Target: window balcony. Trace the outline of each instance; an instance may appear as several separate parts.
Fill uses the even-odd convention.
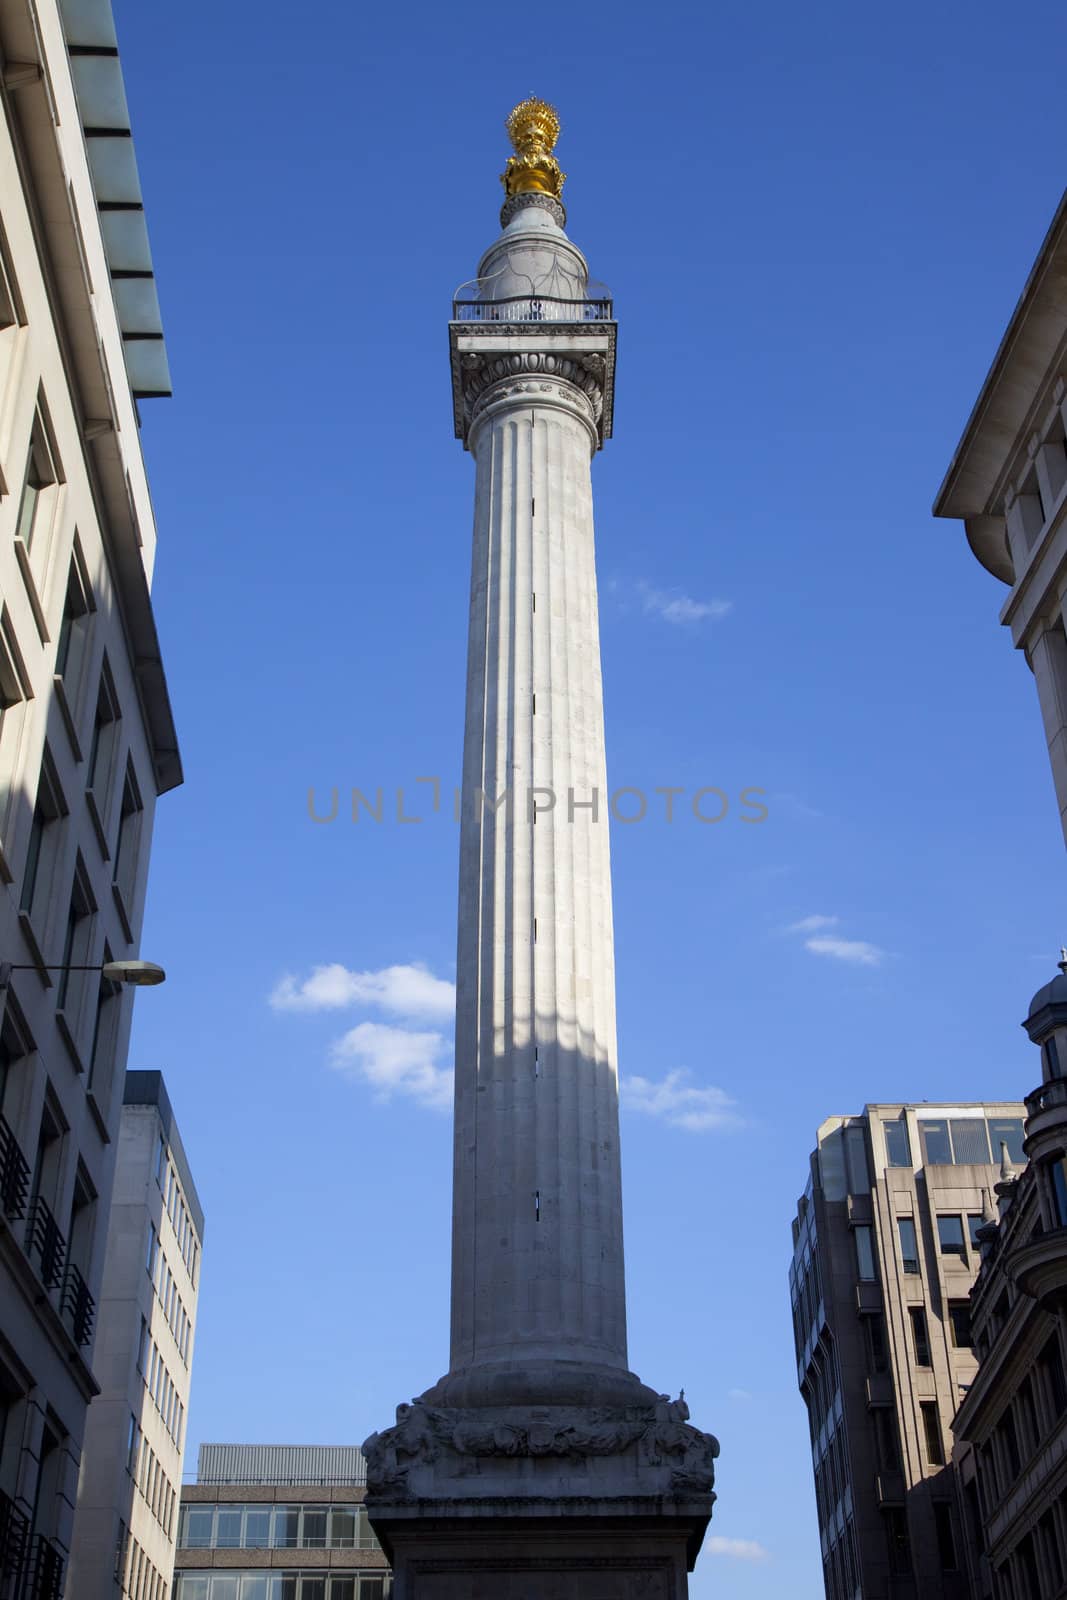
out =
[[[61,1232],[49,1207],[41,1196],[37,1195],[31,1205],[26,1231],[25,1246],[27,1254],[32,1261],[36,1256],[42,1280],[47,1288],[56,1288],[61,1281],[66,1250],[66,1240]]]
[[[468,323],[527,323],[545,322],[570,323],[609,322],[613,320],[613,301],[609,298],[564,299],[548,295],[536,295],[495,299],[467,298],[454,300],[452,321]]]
[[[65,1275],[61,1306],[76,1343],[81,1347],[87,1345],[91,1340],[95,1311],[95,1303],[77,1266],[70,1261]]]
[[[29,1522],[8,1496],[0,1490],[0,1597],[17,1594],[23,1574],[29,1540]]]
[[[21,1219],[25,1214],[30,1175],[29,1167],[6,1120],[0,1115],[0,1205],[5,1216],[12,1221]]]
[[[43,1535],[38,1535],[34,1542],[24,1592],[24,1600],[62,1600],[64,1562],[57,1546]]]

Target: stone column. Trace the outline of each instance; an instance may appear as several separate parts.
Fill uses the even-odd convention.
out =
[[[626,1347],[608,818],[590,466],[597,439],[592,400],[557,370],[575,364],[535,352],[509,358],[509,376],[484,390],[469,441],[477,462],[460,865],[451,1369],[563,1359],[626,1368]]]
[[[1044,628],[1027,650],[1037,686],[1062,828],[1067,839],[1067,636],[1062,615]]]

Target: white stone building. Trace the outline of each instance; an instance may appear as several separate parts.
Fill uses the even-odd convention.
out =
[[[137,956],[155,799],[182,779],[150,599],[155,529],[139,436],[138,399],[170,390],[109,0],[0,0],[0,962],[6,963],[0,1010],[0,1595],[58,1597],[63,1589],[86,1408],[97,1387],[90,1365],[133,997],[101,976],[102,963]]]
[[[980,562],[1010,589],[999,613],[1016,647],[1023,651],[1035,677],[1062,825],[1067,834],[1067,634],[1063,617],[1067,586],[1067,196],[1065,192],[1007,328],[935,502],[934,515],[963,519],[971,548]]]
[[[156,1071],[127,1072],[94,1357],[94,1372],[102,1390],[90,1407],[81,1464],[68,1590],[80,1600],[109,1600],[116,1593],[158,1600],[170,1586],[176,1543],[204,1223],[202,1210],[162,1076]]]

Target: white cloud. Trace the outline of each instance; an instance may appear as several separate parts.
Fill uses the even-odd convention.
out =
[[[718,1127],[737,1126],[741,1119],[733,1109],[734,1102],[723,1090],[713,1087],[701,1087],[687,1083],[689,1074],[683,1070],[674,1070],[658,1083],[639,1076],[628,1076],[620,1081],[621,1102],[625,1109],[641,1112],[665,1120],[668,1125],[695,1132],[702,1132]]]
[[[828,915],[812,914],[786,927],[784,931],[788,934],[812,934],[824,929],[838,925],[840,919],[836,916]]]
[[[455,1007],[455,985],[435,976],[422,964],[396,965],[373,971],[353,971],[338,963],[315,967],[310,976],[300,983],[289,973],[281,979],[270,996],[270,1004],[277,1010],[317,1011],[367,1007],[410,1018],[433,1020],[451,1018]]]
[[[711,1536],[705,1539],[703,1547],[704,1551],[712,1555],[726,1556],[730,1558],[755,1562],[761,1562],[769,1559],[770,1552],[757,1541],[716,1536]]]
[[[445,1111],[451,1107],[453,1074],[451,1065],[441,1059],[448,1049],[444,1035],[433,1031],[422,1032],[379,1023],[363,1022],[347,1032],[331,1047],[331,1066],[344,1076],[362,1081],[371,1086],[378,1099],[385,1101],[396,1095],[409,1097],[424,1107]]]
[[[751,1392],[743,1388],[731,1388],[727,1393],[727,1398],[733,1401],[740,1402],[747,1402],[751,1400],[752,1396]]]
[[[706,619],[719,620],[727,615],[732,609],[732,601],[717,599],[698,601],[679,590],[661,590],[641,580],[637,586],[645,613],[658,616],[663,620],[676,625],[685,625],[699,622]]]
[[[817,936],[805,939],[805,948],[813,953],[847,963],[868,966],[879,966],[885,958],[886,952],[877,946],[865,941],[826,936]]]

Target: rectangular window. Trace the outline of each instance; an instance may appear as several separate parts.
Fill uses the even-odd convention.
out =
[[[246,1517],[244,1541],[246,1548],[269,1548],[270,1544],[271,1510],[269,1506],[248,1505],[246,1509]]]
[[[977,1237],[978,1230],[985,1225],[985,1220],[981,1214],[968,1214],[967,1220],[969,1241],[972,1249],[977,1252],[979,1248],[979,1243]]]
[[[189,1505],[182,1507],[179,1524],[179,1544],[186,1548],[212,1548],[213,1541],[214,1507]]]
[[[936,1216],[940,1250],[941,1256],[955,1256],[965,1263],[967,1259],[962,1216],[954,1214]]]
[[[29,552],[52,507],[48,491],[60,481],[55,455],[40,402],[34,415],[25,477],[16,525],[16,536]]]
[[[326,1548],[327,1515],[327,1506],[308,1505],[303,1508],[303,1521],[301,1543],[302,1548]]]
[[[92,941],[93,914],[96,909],[89,877],[79,852],[76,862],[67,914],[62,959],[57,985],[57,1010],[67,1013],[69,1026],[76,1027],[84,993],[87,973],[71,969],[88,966]]]
[[[950,1126],[954,1160],[956,1164],[977,1165],[988,1165],[990,1160],[989,1147],[984,1118],[968,1118],[966,1119],[951,1119]]]
[[[912,1217],[901,1217],[897,1220],[903,1270],[907,1275],[918,1275],[920,1270],[917,1237],[914,1221]]]
[[[1001,1459],[1005,1474],[1004,1483],[1009,1487],[1019,1475],[1021,1465],[1019,1448],[1014,1415],[1009,1407],[1003,1415],[995,1430],[995,1436],[1000,1443]]]
[[[146,1259],[146,1269],[150,1278],[154,1278],[159,1249],[159,1240],[154,1224],[150,1221],[149,1230],[148,1248]]]
[[[944,1449],[938,1407],[936,1401],[924,1401],[920,1403],[927,1460],[931,1465],[944,1465]]]
[[[229,1506],[220,1504],[217,1511],[217,1521],[216,1544],[217,1548],[240,1548],[242,1544],[242,1530],[243,1510],[242,1506]]]
[[[888,1354],[886,1344],[884,1317],[880,1313],[865,1317],[868,1335],[869,1355],[872,1372],[882,1373],[888,1370]]]
[[[143,804],[132,762],[128,760],[122,794],[120,821],[114,856],[114,882],[128,911],[133,909],[137,866],[137,854],[143,814]]]
[[[132,1476],[136,1463],[139,1443],[140,1431],[136,1418],[131,1412],[128,1428],[126,1459],[126,1469]]]
[[[931,1367],[931,1359],[926,1316],[923,1307],[910,1307],[910,1316],[912,1327],[912,1335],[916,1364],[923,1367]]]
[[[275,1548],[297,1548],[299,1543],[299,1522],[300,1510],[299,1506],[276,1506],[274,1514],[274,1532],[273,1543]]]
[[[1024,1127],[1023,1118],[1010,1118],[992,1119],[987,1122],[994,1164],[999,1164],[1001,1157],[1001,1143],[1006,1144],[1010,1162],[1018,1167],[1026,1164],[1026,1157],[1023,1148]]]
[[[876,1274],[875,1269],[872,1228],[867,1225],[858,1225],[854,1230],[858,1277],[863,1281],[875,1280]]]
[[[107,823],[112,775],[120,725],[119,705],[108,665],[105,657],[98,687],[93,730],[86,770],[86,790],[92,793],[98,821],[102,827]]]
[[[1061,1156],[1044,1164],[1048,1175],[1053,1201],[1055,1222],[1058,1227],[1067,1226],[1067,1176],[1065,1159]]]
[[[900,1461],[897,1430],[895,1416],[891,1408],[880,1406],[873,1409],[878,1460],[880,1468],[887,1472],[899,1470]]]
[[[903,1507],[887,1507],[884,1512],[890,1571],[894,1576],[911,1576],[911,1565],[910,1542],[905,1511]]]
[[[1064,1575],[1063,1559],[1056,1527],[1054,1513],[1051,1508],[1042,1517],[1037,1525],[1047,1567],[1057,1588],[1063,1583]]]
[[[919,1124],[924,1155],[925,1165],[952,1164],[952,1154],[947,1120],[932,1120],[923,1118]]]
[[[58,824],[68,811],[58,780],[50,752],[46,746],[41,766],[19,902],[21,910],[37,917],[46,905],[50,891],[52,874],[57,854]]]
[[[355,1548],[357,1523],[355,1507],[333,1506],[330,1511],[329,1543],[331,1548]]]
[[[973,1339],[971,1325],[970,1306],[968,1301],[952,1301],[948,1306],[952,1343],[956,1348],[973,1348]]]
[[[1053,1333],[1040,1353],[1038,1360],[1038,1369],[1041,1375],[1047,1403],[1054,1421],[1060,1419],[1067,1408],[1067,1387],[1057,1334]]]
[[[888,1166],[908,1168],[912,1165],[909,1137],[906,1119],[902,1117],[895,1119],[884,1119],[882,1124],[886,1145]]]
[[[1021,1421],[1021,1431],[1027,1454],[1032,1453],[1038,1446],[1041,1436],[1038,1424],[1032,1380],[1028,1375],[1020,1385],[1017,1398],[1019,1420]]]
[[[956,1547],[953,1531],[951,1509],[949,1503],[944,1501],[935,1501],[933,1506],[940,1567],[945,1571],[954,1571],[957,1567]]]

